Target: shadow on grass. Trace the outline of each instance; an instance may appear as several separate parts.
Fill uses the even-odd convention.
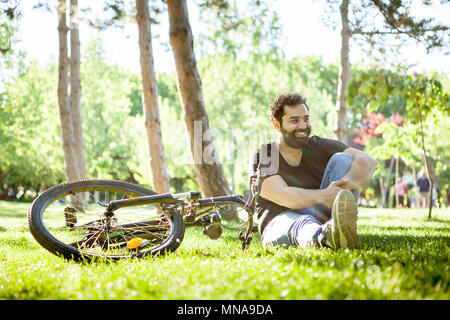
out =
[[[434,245],[436,250],[439,248],[446,247],[447,251],[450,247],[450,236],[432,235],[425,235],[421,236],[411,235],[397,235],[375,234],[363,234],[359,236],[364,249],[374,249],[388,251],[402,250],[406,248],[413,250],[428,250],[427,248]]]
[[[450,219],[442,219],[435,217],[431,217],[433,218],[429,219],[428,216],[420,216],[420,217],[412,215],[411,216],[405,215],[401,216],[393,215],[386,214],[385,216],[379,216],[375,217],[376,218],[380,218],[382,217],[383,220],[407,220],[409,219],[422,222],[424,223],[437,222],[443,223],[450,224]],[[358,220],[365,221],[370,221],[374,219],[375,218],[371,216],[365,215],[360,215],[359,217],[358,215]]]
[[[370,233],[370,225],[366,231],[359,234],[360,240],[363,247],[362,251],[375,250],[388,253],[388,252],[403,251],[407,248],[417,251],[421,251],[425,248],[431,245],[441,249],[450,250],[450,229],[446,227],[423,227],[417,226],[413,227],[403,226],[376,226],[378,233]],[[216,248],[221,246],[241,248],[241,240],[239,240],[239,231],[225,230],[223,234],[217,241],[217,245],[204,235],[199,235],[199,240],[204,239],[209,243],[195,248],[184,248],[186,253],[208,257],[220,257],[223,253],[217,252]],[[251,247],[260,242],[260,234],[253,234],[253,239],[249,247]],[[187,235],[188,237],[195,235]],[[443,235],[443,233],[449,236]]]
[[[409,232],[413,231],[416,232],[429,233],[430,231],[435,232],[446,232],[450,233],[450,226],[448,227],[444,227],[422,226],[418,227],[418,226],[413,227],[409,226],[380,226],[372,227],[368,225],[364,225],[364,229],[368,229],[375,228],[384,231],[396,231]]]
[[[442,220],[444,219],[434,218],[433,217],[430,219],[426,218],[421,221],[425,223],[433,222],[437,222],[444,223],[450,225],[450,220]]]

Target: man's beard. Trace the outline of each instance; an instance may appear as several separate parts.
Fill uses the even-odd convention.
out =
[[[295,130],[291,132],[289,132],[281,128],[281,132],[283,137],[284,142],[290,146],[291,147],[297,149],[301,149],[305,147],[307,145],[310,133],[311,133],[311,129],[312,128],[308,127],[306,129],[300,130]],[[295,134],[298,133],[305,133],[305,137],[300,137]]]

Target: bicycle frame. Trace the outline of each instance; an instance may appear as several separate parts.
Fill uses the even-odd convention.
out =
[[[220,204],[224,205],[235,204],[241,205],[249,214],[253,214],[253,212],[247,205],[246,201],[239,195],[224,196],[199,199],[200,193],[201,192],[195,191],[173,194],[169,193],[146,196],[131,198],[127,199],[110,201],[106,209],[106,215],[108,215],[120,208],[132,206],[136,206],[150,204],[172,204],[176,206],[181,206],[185,210],[185,206],[189,206],[189,213],[182,212],[182,215],[186,217],[185,222],[189,222],[190,218],[194,218],[198,217],[197,213],[197,209],[210,207],[211,209],[215,206]],[[182,200],[184,198],[188,198],[189,204]],[[203,215],[206,212],[202,212]]]
[[[114,211],[120,208],[133,206],[137,206],[151,204],[160,204],[163,210],[168,211],[179,208],[186,227],[195,226],[201,226],[205,227],[213,223],[209,219],[200,219],[208,214],[211,210],[215,210],[217,206],[239,204],[248,214],[248,221],[249,225],[247,231],[243,235],[242,230],[238,237],[243,243],[243,250],[250,242],[252,237],[252,233],[255,232],[253,225],[253,211],[246,201],[239,195],[224,196],[205,198],[200,198],[201,194],[197,191],[192,191],[188,192],[172,194],[168,193],[110,201],[106,208],[105,215],[107,218],[107,225],[111,224],[108,220],[114,216]],[[221,233],[221,229],[217,237],[217,231],[213,234],[204,233],[216,240]],[[217,212],[216,210],[215,224],[220,223],[221,217],[217,217]]]

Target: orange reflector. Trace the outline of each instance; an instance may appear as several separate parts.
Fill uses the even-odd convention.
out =
[[[127,248],[131,250],[137,248],[142,244],[143,240],[142,238],[137,237],[132,239],[127,242]]]

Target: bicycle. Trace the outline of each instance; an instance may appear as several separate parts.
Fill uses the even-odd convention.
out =
[[[258,230],[253,224],[254,202],[254,193],[246,202],[241,195],[202,198],[199,191],[159,194],[151,190],[132,183],[114,180],[80,180],[54,186],[41,193],[33,202],[28,213],[28,223],[30,231],[38,243],[53,254],[78,261],[100,258],[115,260],[126,258],[137,258],[160,255],[177,249],[183,240],[185,232],[185,228],[195,226],[203,227],[203,233],[213,239],[219,238],[222,232],[222,214],[232,211],[229,206],[240,205],[248,214],[248,219],[235,229],[240,230],[239,238],[242,242],[242,249],[247,248],[252,239],[252,234]]]

